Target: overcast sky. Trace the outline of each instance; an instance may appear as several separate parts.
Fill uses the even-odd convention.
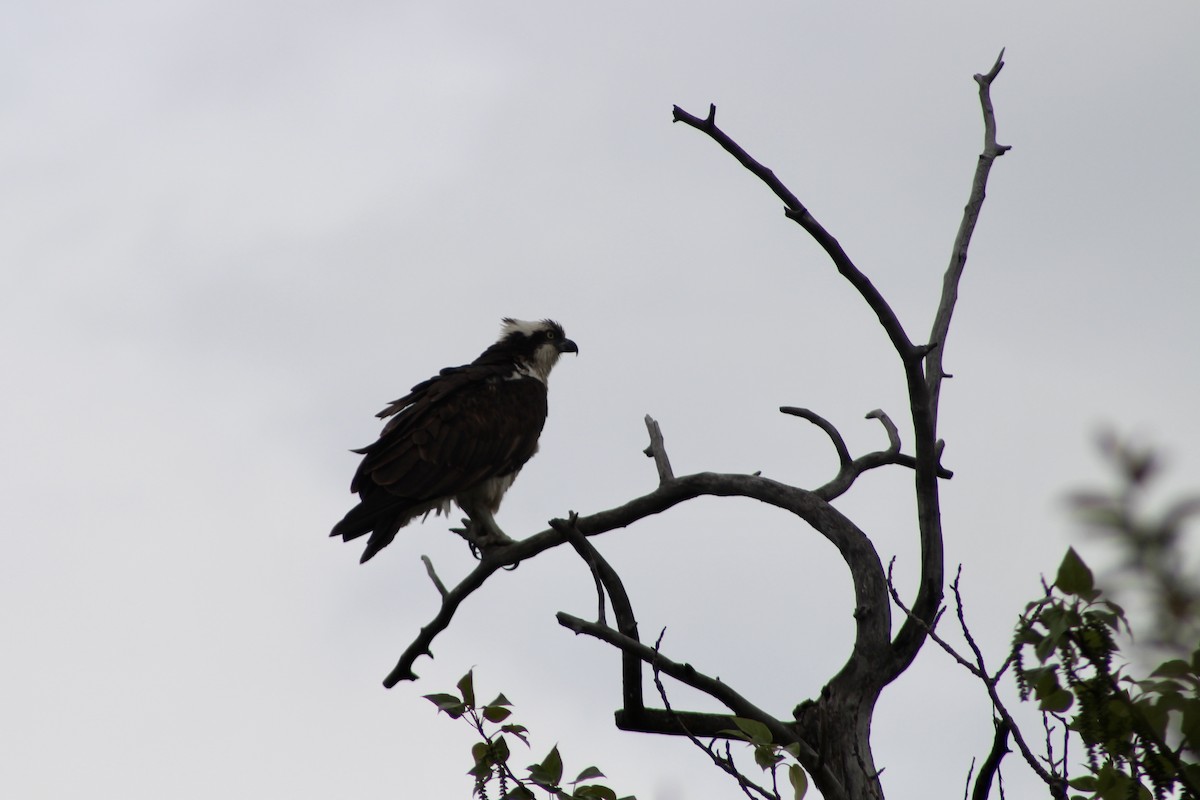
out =
[[[26,2],[17,0],[0,27],[0,473],[5,554],[0,559],[0,796],[18,798],[467,798],[470,734],[422,700],[475,666],[480,694],[507,693],[542,754],[557,741],[571,770],[599,762],[613,785],[644,800],[722,800],[742,795],[685,741],[615,731],[619,659],[602,645],[559,628],[553,613],[594,614],[593,580],[574,555],[558,551],[494,578],[416,666],[422,680],[385,691],[379,683],[438,601],[418,557],[429,553],[448,582],[468,571],[472,559],[441,518],[409,529],[369,564],[326,532],[351,505],[352,453],[379,432],[373,413],[439,368],[472,360],[496,336],[501,316],[558,318],[582,351],[556,368],[541,453],[523,471],[498,518],[511,535],[531,535],[553,516],[607,509],[655,487],[642,415],[661,421],[676,471],[753,471],[810,488],[830,478],[837,460],[820,431],[775,409],[807,405],[839,424],[856,454],[886,444],[871,408],[906,421],[902,373],[871,313],[767,190],[703,135],[669,121],[672,103],[699,114],[716,102],[720,125],[788,183],[892,302],[914,340],[926,334],[983,135],[974,81],[1007,46],[1007,66],[994,87],[1000,140],[1014,149],[996,164],[947,349],[941,430],[954,479],[942,486],[948,563],[963,564],[969,612],[990,659],[1002,661],[1013,619],[1073,541],[1099,562],[1104,553],[1075,535],[1063,512],[1064,492],[1102,478],[1091,440],[1108,423],[1166,449],[1175,486],[1200,486],[1200,264],[1194,242],[1200,210],[1200,6],[1193,2],[813,3]],[[705,499],[596,541],[625,578],[645,635],[668,626],[664,649],[782,714],[818,690],[846,658],[852,630],[849,575],[827,542],[792,518],[741,500]],[[875,759],[890,797],[959,797],[971,758],[985,755],[992,729],[982,689],[931,647],[884,696],[874,722]],[[837,504],[865,529],[911,593],[918,563],[909,474],[872,474]],[[1005,766],[1009,792],[1036,788],[1015,755]],[[679,689],[676,706],[716,710]]]

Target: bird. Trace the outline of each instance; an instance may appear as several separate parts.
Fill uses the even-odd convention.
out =
[[[469,364],[442,369],[439,374],[415,385],[408,394],[392,402],[375,416],[388,420],[375,443],[352,451],[363,456],[350,487],[360,500],[329,533],[348,541],[370,534],[359,563],[364,563],[393,541],[399,530],[416,518],[450,514],[452,500],[467,516],[461,533],[477,551],[513,542],[494,521],[502,499],[523,467],[536,452],[548,411],[548,377],[563,353],[579,354],[578,347],[554,320],[528,321],[505,317],[498,339]]]

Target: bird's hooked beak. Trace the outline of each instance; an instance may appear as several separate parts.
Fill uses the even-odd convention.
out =
[[[571,353],[578,354],[579,350],[575,342],[566,338],[564,338],[557,342],[557,349],[559,353]]]

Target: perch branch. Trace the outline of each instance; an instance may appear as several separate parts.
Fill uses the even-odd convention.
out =
[[[577,518],[575,526],[587,538],[626,526],[699,496],[739,496],[754,499],[788,511],[800,517],[837,547],[851,573],[856,599],[856,638],[850,657],[843,669],[844,674],[862,670],[882,657],[891,624],[887,611],[888,597],[883,568],[873,544],[861,530],[817,494],[759,476],[736,474],[699,473],[671,480],[651,492],[612,509]],[[416,680],[412,667],[420,656],[429,654],[433,639],[449,625],[459,605],[497,571],[520,563],[567,541],[563,533],[552,528],[513,543],[485,549],[474,569],[447,592],[436,615],[406,649],[383,684],[390,688],[402,680]]]

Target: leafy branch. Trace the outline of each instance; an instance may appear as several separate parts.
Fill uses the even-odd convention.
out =
[[[538,790],[557,800],[637,800],[631,795],[619,798],[614,790],[593,780],[606,777],[596,766],[585,767],[573,780],[564,782],[564,764],[556,744],[540,762],[525,767],[525,777],[517,776],[510,764],[512,755],[508,737],[518,739],[529,748],[528,728],[511,721],[511,703],[502,693],[485,705],[477,705],[472,670],[457,682],[458,694],[444,693],[431,694],[424,696],[453,719],[465,719],[480,737],[471,747],[472,767],[468,772],[475,780],[472,797],[489,800],[488,789],[494,786],[498,791],[498,800],[536,800]]]

